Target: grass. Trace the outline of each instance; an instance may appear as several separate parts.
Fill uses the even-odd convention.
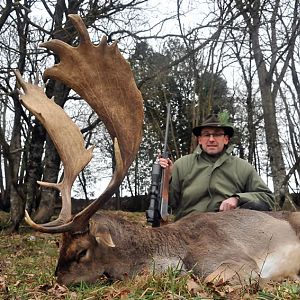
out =
[[[58,299],[83,300],[102,299],[106,300],[117,299],[142,299],[146,300],[191,299],[197,300],[204,299],[244,299],[277,300],[300,299],[300,281],[269,282],[259,285],[255,282],[246,286],[233,286],[227,283],[215,285],[211,284],[204,284],[202,280],[191,274],[180,275],[179,270],[171,269],[164,273],[159,275],[152,274],[136,276],[135,278],[117,282],[109,283],[104,279],[96,284],[90,284],[82,283],[75,286],[66,287],[58,285],[55,280],[54,274],[58,253],[58,245],[61,236],[38,233],[25,226],[21,226],[19,234],[7,235],[3,232],[0,233],[0,299],[7,300]],[[4,227],[7,223],[7,215],[0,212],[0,226]],[[144,218],[144,216],[129,215],[129,219]]]

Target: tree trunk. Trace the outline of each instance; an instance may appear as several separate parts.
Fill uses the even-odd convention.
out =
[[[280,189],[282,183],[286,175],[284,161],[282,153],[282,149],[279,137],[277,121],[276,120],[276,111],[275,104],[276,96],[272,92],[272,69],[268,72],[264,58],[262,52],[259,40],[259,29],[258,25],[253,27],[251,34],[252,38],[251,38],[253,49],[254,57],[258,73],[259,82],[265,127],[266,138],[273,180],[274,190],[276,197],[277,201],[279,201]],[[254,24],[258,24],[259,20],[254,20]]]
[[[18,230],[20,223],[24,216],[24,200],[20,196],[18,189],[19,187],[19,183],[17,178],[20,164],[21,166],[21,158],[22,154],[21,147],[21,107],[16,95],[14,95],[15,112],[14,123],[10,147],[10,204],[11,210],[10,208],[11,223],[9,227],[9,232],[13,232]]]
[[[5,140],[6,124],[7,120],[6,119],[7,106],[3,104],[3,109],[1,109],[1,127],[3,131],[1,129],[1,147],[0,149],[2,154],[0,159],[1,161],[1,166],[3,166],[3,168],[1,168],[1,190],[0,205],[0,209],[5,210],[3,211],[9,212],[10,210],[10,197],[9,199],[10,191],[10,176],[8,175],[10,171],[9,170],[9,146],[7,142]]]
[[[8,187],[10,191],[10,201],[11,207],[10,211],[11,215],[11,223],[9,229],[10,232],[17,231],[20,223],[24,216],[25,200],[21,196],[22,182],[18,182],[18,176],[20,171],[22,155],[21,140],[21,130],[22,128],[21,117],[23,110],[19,101],[18,93],[13,92],[12,97],[14,104],[15,114],[11,141],[8,154],[9,158],[9,179],[10,181]],[[16,11],[17,28],[19,40],[19,49],[20,56],[18,62],[18,68],[21,73],[23,72],[27,53],[26,42],[28,38],[28,28],[29,24],[27,19],[18,7]],[[26,13],[28,18],[28,13],[30,12],[30,5],[26,4],[27,9]]]
[[[58,196],[58,190],[50,189],[42,187],[41,190],[41,199],[38,210],[34,218],[37,223],[41,223],[48,222],[54,213],[55,205],[56,200]],[[46,152],[45,156],[44,165],[43,181],[48,182],[57,182],[59,170],[60,163],[60,159],[54,145],[47,135],[46,144]]]
[[[237,6],[240,11],[241,12],[248,27],[252,49],[257,70],[259,82],[265,127],[266,139],[273,181],[274,190],[277,202],[278,204],[280,200],[280,187],[286,175],[284,161],[282,153],[282,148],[280,142],[276,117],[275,101],[277,95],[276,91],[272,91],[272,77],[275,69],[278,53],[272,51],[271,63],[269,72],[267,69],[266,61],[265,61],[260,43],[259,29],[261,25],[260,22],[260,17],[262,8],[260,1],[257,1],[252,3],[236,0]],[[274,40],[270,41],[271,47],[276,48],[273,43],[276,43],[276,35],[275,28],[271,24],[272,31],[272,37]],[[281,82],[277,82],[278,85]],[[273,19],[270,22],[272,23]]]
[[[32,129],[31,137],[28,154],[27,165],[27,171],[25,181],[25,187],[26,209],[30,213],[38,207],[39,197],[37,180],[41,180],[43,171],[42,164],[42,158],[44,151],[44,145],[46,136],[46,132],[44,128],[37,119],[36,122]]]

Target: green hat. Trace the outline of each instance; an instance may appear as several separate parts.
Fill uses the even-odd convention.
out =
[[[218,115],[214,114],[209,115],[203,122],[201,125],[193,128],[192,131],[195,136],[199,136],[201,133],[202,129],[206,127],[210,127],[223,128],[226,135],[227,135],[231,138],[234,134],[234,129],[228,122],[228,116],[223,118],[223,113],[221,114],[219,113]]]

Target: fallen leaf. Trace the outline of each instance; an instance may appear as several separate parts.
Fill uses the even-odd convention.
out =
[[[38,285],[37,289],[44,292],[47,292],[53,287],[49,284],[44,284],[39,286]]]
[[[126,289],[122,289],[124,290],[121,290],[119,296],[120,294],[120,299],[127,299],[128,294],[130,294],[130,290]]]
[[[64,298],[68,292],[68,288],[64,286],[62,286],[56,283],[53,287],[48,290],[48,293],[50,293],[54,295],[57,299],[62,298]]]
[[[201,286],[192,279],[188,279],[187,282],[187,287],[188,291],[195,295],[196,295],[197,292],[201,290]]]
[[[21,282],[19,281],[18,281],[13,285],[16,287],[18,287],[19,286]]]
[[[7,288],[5,278],[4,276],[0,276],[0,291],[3,292],[8,292],[8,286]]]

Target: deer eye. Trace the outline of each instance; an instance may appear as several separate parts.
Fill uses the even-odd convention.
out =
[[[77,255],[77,261],[78,261],[84,257],[86,256],[88,249],[84,249],[80,251]]]

